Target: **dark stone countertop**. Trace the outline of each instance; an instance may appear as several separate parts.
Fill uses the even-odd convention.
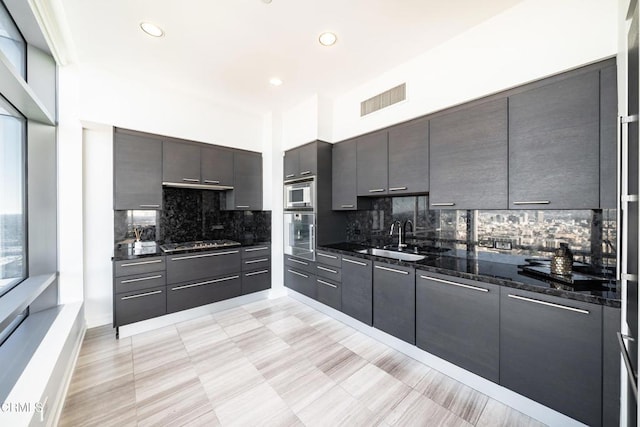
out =
[[[135,249],[133,244],[116,244],[114,247],[114,256],[110,259],[113,261],[117,261],[138,259],[150,257],[162,256],[166,254],[160,249],[161,242],[143,242],[143,246],[139,249]],[[231,249],[241,247],[246,247],[260,245],[270,245],[271,241],[239,240],[234,240],[239,242],[240,246],[223,247],[218,249],[196,249],[188,251],[179,251],[180,254],[217,250]]]
[[[465,258],[450,256],[439,253],[420,252],[427,257],[421,261],[409,262],[359,253],[355,251],[370,247],[354,243],[337,243],[318,247],[318,249],[350,256],[398,265],[413,267],[426,271],[461,278],[480,281],[506,287],[546,294],[574,300],[602,305],[617,308],[621,308],[621,295],[617,288],[614,278],[606,286],[594,285],[587,287],[568,288],[561,284],[522,272],[517,264],[513,264],[482,260],[475,258]]]

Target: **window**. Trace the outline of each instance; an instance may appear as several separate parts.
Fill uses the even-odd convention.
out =
[[[27,276],[26,248],[26,231],[25,172],[25,120],[14,111],[4,99],[0,99],[0,260],[0,295],[5,293]]]
[[[0,50],[9,61],[16,69],[19,75],[26,78],[26,44],[15,23],[4,6],[0,1]]]

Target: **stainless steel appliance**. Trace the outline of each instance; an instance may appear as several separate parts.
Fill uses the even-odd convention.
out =
[[[315,207],[315,179],[313,178],[301,180],[291,181],[284,182],[284,210],[313,210]]]
[[[290,255],[314,261],[315,257],[316,238],[315,234],[316,216],[314,212],[284,212],[284,253]]]
[[[204,250],[224,248],[227,247],[240,246],[239,242],[226,239],[219,240],[213,240],[197,241],[178,243],[168,243],[160,246],[163,252],[167,253],[171,253],[195,250]]]

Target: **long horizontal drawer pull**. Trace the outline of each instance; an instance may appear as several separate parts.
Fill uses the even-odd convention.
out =
[[[587,310],[580,309],[568,306],[552,303],[535,299],[528,298],[519,296],[518,295],[508,294],[508,297],[511,298],[538,304],[557,308],[580,313],[585,314],[589,314],[591,313]]]
[[[223,278],[202,282],[186,285],[175,287],[171,289],[172,291],[201,286],[216,283],[232,280],[239,278],[239,277],[240,276],[236,275],[235,276],[231,276]]]
[[[383,188],[379,188],[381,189],[371,189],[367,191],[370,193],[374,193],[383,192],[386,190]]]
[[[301,174],[299,175],[307,175],[311,173],[311,171],[304,171],[299,173]]]
[[[403,187],[391,187],[390,186],[389,191],[396,191],[407,190],[407,187],[405,186]]]
[[[161,289],[156,291],[148,292],[140,294],[133,295],[125,297],[121,297],[121,300],[126,300],[143,297],[153,295],[162,293]]]
[[[533,201],[521,201],[513,202],[514,205],[518,205],[545,204],[550,204],[550,201],[546,200],[535,200]]]
[[[332,259],[337,259],[337,256],[330,255],[318,252],[317,255],[320,256]]]
[[[464,284],[450,281],[422,275],[421,274],[420,278],[428,280],[430,280],[450,285],[464,288],[476,291],[483,292],[489,292],[489,289]]]
[[[218,180],[204,180],[204,183],[211,184],[218,184],[221,182]]]
[[[245,274],[245,277],[253,276],[255,275],[267,273],[270,271],[268,270],[262,270],[260,271],[248,273]]]
[[[298,260],[292,258],[288,258],[288,260],[294,262],[304,265],[308,265],[308,263]]]
[[[379,269],[396,273],[407,275],[410,273],[402,270],[400,270],[394,269],[386,267],[379,266],[375,266],[376,269]]]
[[[156,275],[154,276],[145,277],[141,278],[131,279],[121,281],[120,283],[123,284],[138,282],[143,281],[156,279],[164,277],[161,275]]]
[[[250,252],[262,250],[266,250],[270,248],[268,247],[259,247],[257,248],[250,248],[243,250],[246,252]]]
[[[262,258],[264,259],[260,259],[245,261],[245,264],[250,264],[262,262],[269,261],[269,259],[267,258]]]
[[[154,261],[149,261],[137,262],[133,263],[121,264],[121,267],[128,267],[144,265],[154,264],[163,262],[163,260],[152,260]]]
[[[209,257],[216,256],[232,254],[240,253],[238,252],[240,251],[237,250],[233,251],[227,251],[208,254],[186,256],[171,258],[172,261],[181,260],[193,259]]]
[[[142,204],[138,206],[142,208],[158,208],[161,206],[158,204]]]
[[[354,208],[354,205],[352,204],[345,204],[340,206],[342,207],[340,208]]]
[[[287,271],[293,274],[295,274],[302,277],[307,278],[308,278],[310,277],[301,273],[299,273],[295,271],[288,269]]]
[[[189,182],[200,182],[200,180],[199,179],[187,178],[182,178],[182,181]]]
[[[453,202],[444,202],[440,203],[431,203],[431,206],[453,206],[456,204]]]
[[[353,260],[346,258],[343,257],[342,260],[346,262],[362,266],[367,266],[368,264],[361,262]]]
[[[284,177],[286,178],[290,178],[295,176],[295,174],[289,174]]]
[[[251,207],[248,205],[237,205],[236,208],[247,208],[247,209]]]
[[[330,287],[335,288],[337,289],[338,287],[337,286],[327,282],[320,279],[317,279],[317,282]]]
[[[338,271],[321,266],[317,266],[317,269],[329,272],[334,274],[338,274]]]

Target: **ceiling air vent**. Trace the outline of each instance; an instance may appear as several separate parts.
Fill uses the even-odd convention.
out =
[[[400,85],[386,91],[366,100],[361,102],[361,117],[392,105],[406,99],[406,82]]]

